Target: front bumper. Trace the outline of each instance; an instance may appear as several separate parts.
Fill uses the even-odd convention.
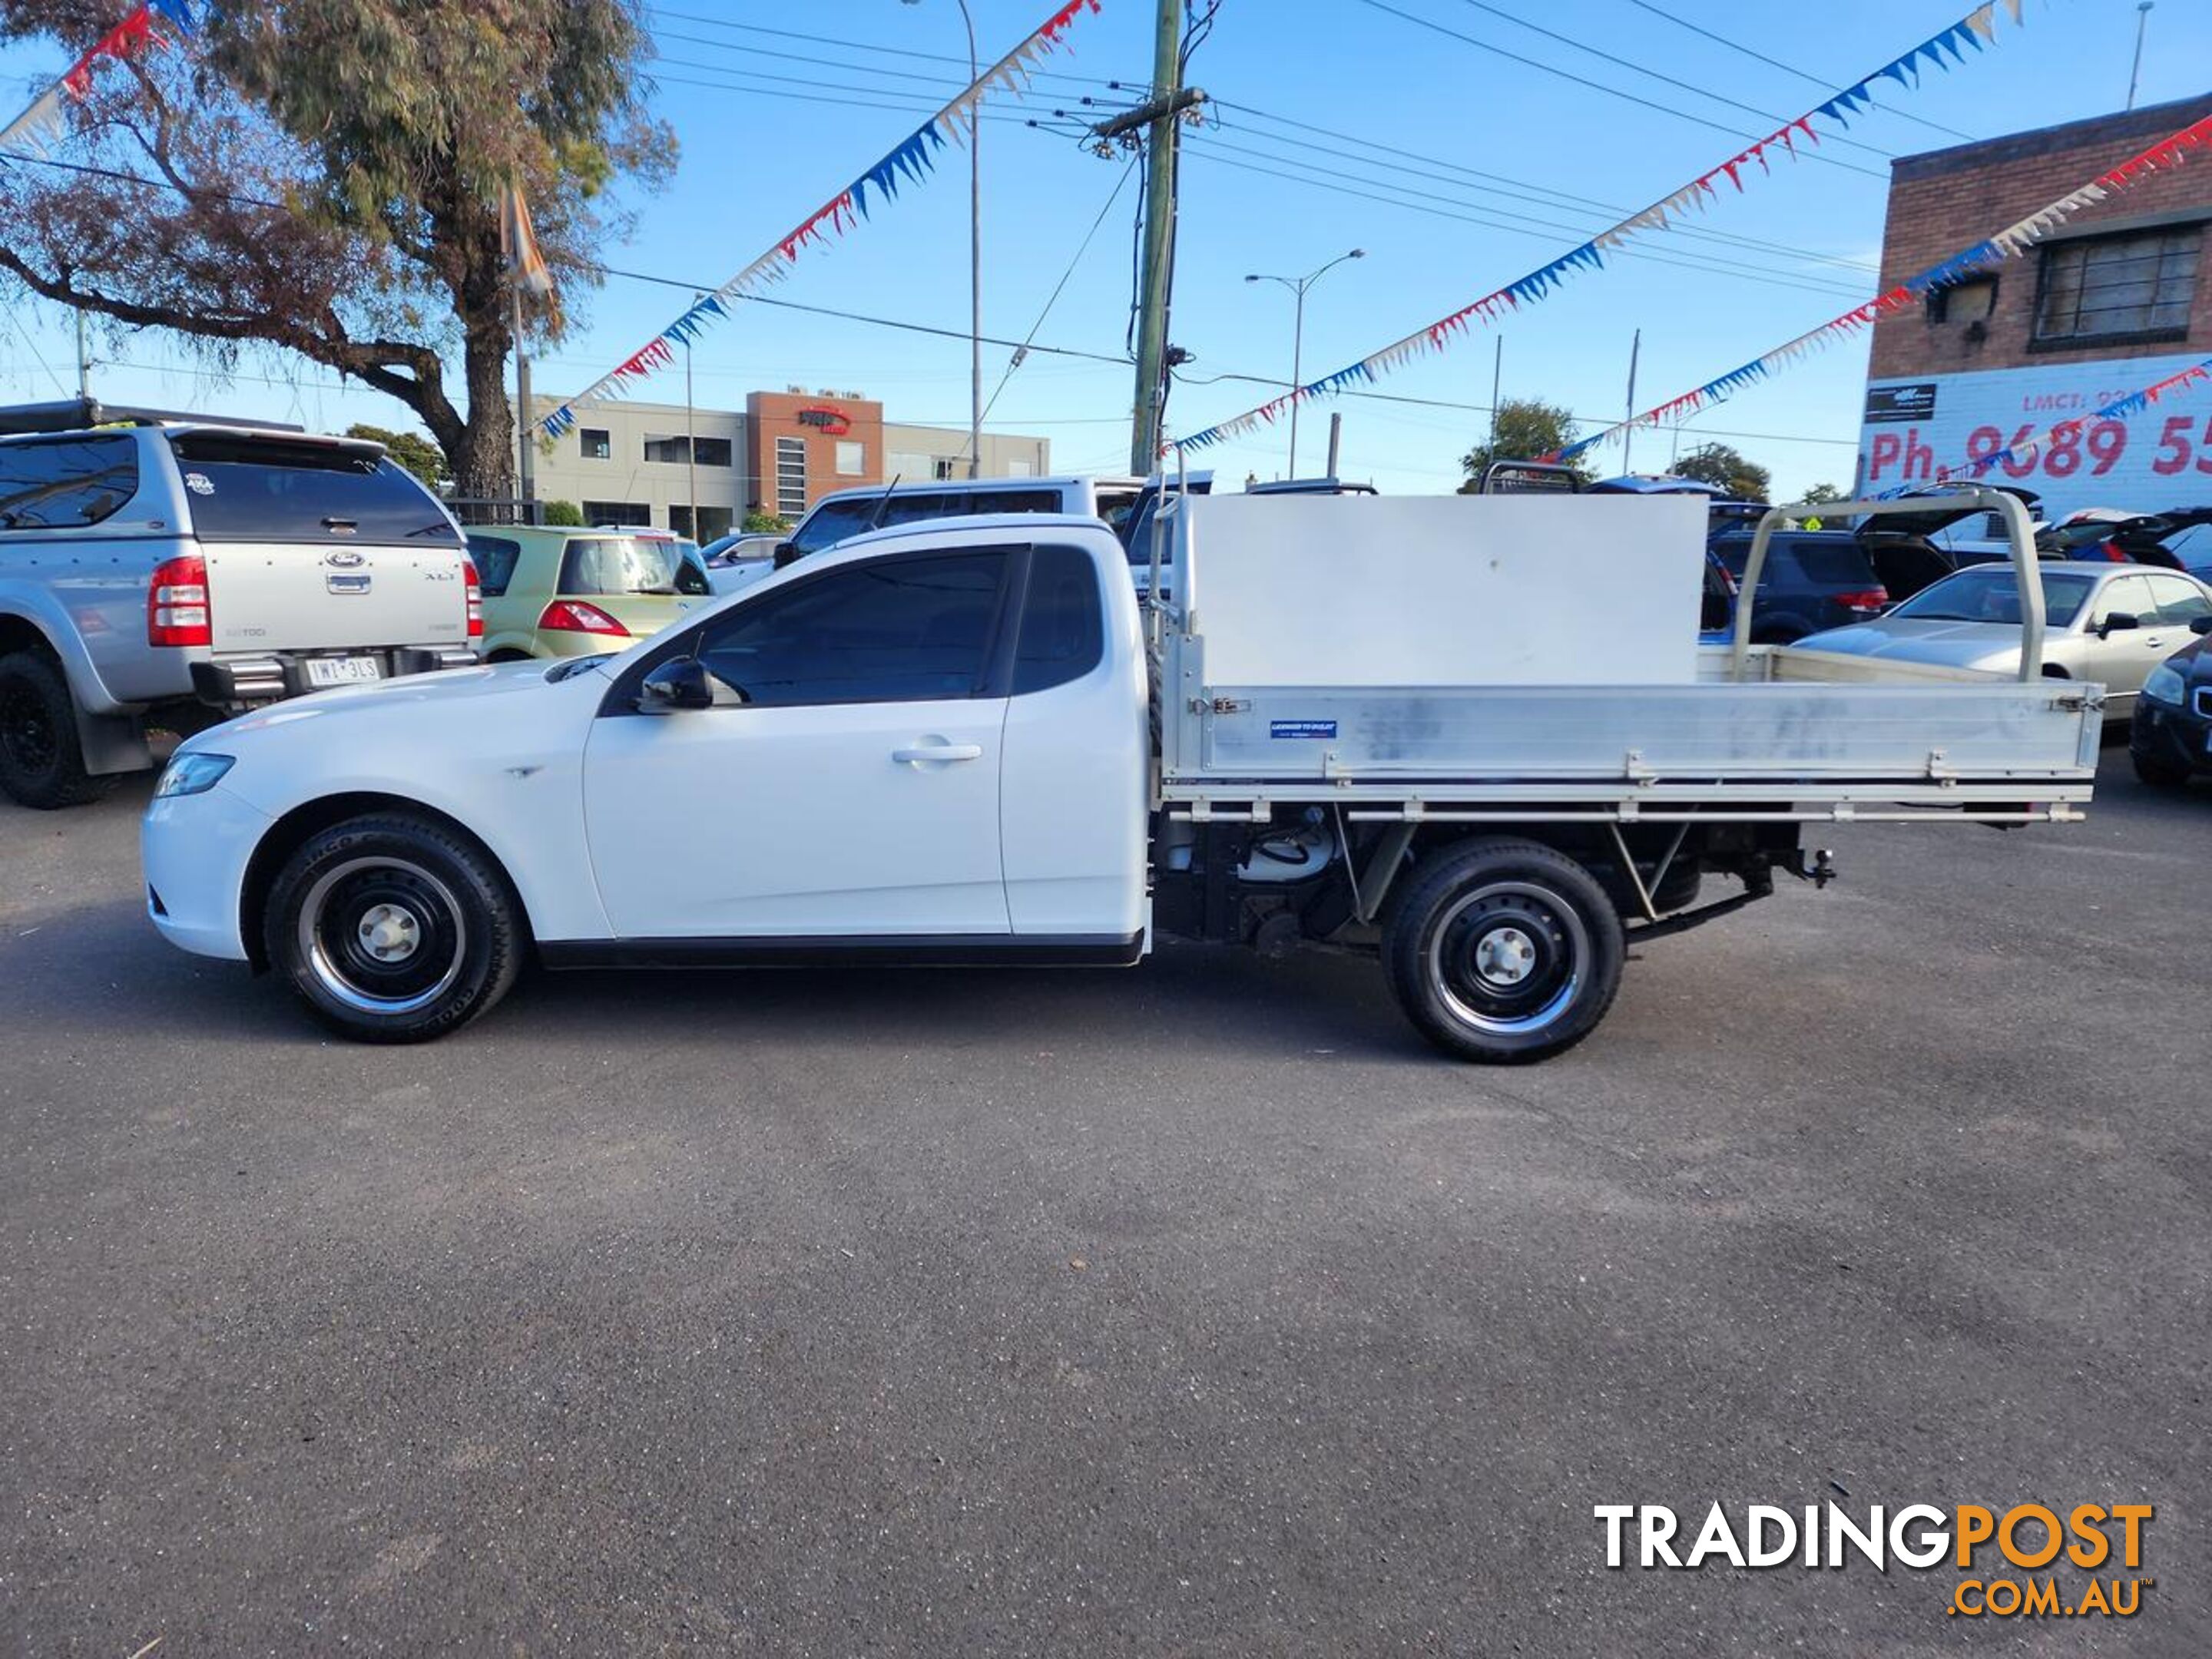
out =
[[[2212,772],[2212,715],[2138,696],[2130,725],[2130,747],[2135,754],[2160,765],[2199,772]],[[2201,688],[2193,684],[2189,690],[2193,703],[2205,701]]]
[[[273,820],[219,783],[202,793],[153,800],[142,823],[141,848],[149,919],[169,942],[193,954],[236,961],[250,959],[240,931],[241,899],[246,870],[254,849]]]
[[[313,658],[372,659],[377,662],[381,679],[477,665],[477,652],[468,647],[400,647],[348,651],[258,653],[221,657],[190,665],[194,694],[202,702],[220,709],[231,710],[331,688],[308,683],[307,663]]]

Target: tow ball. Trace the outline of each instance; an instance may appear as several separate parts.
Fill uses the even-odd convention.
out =
[[[1809,855],[1801,849],[1784,867],[1799,879],[1810,881],[1818,890],[1838,878],[1832,849],[1822,848],[1813,850]]]

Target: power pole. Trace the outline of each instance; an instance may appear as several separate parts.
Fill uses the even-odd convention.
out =
[[[1640,327],[1635,331],[1632,340],[1626,391],[1625,419],[1631,423],[1624,429],[1623,441],[1622,471],[1626,476],[1632,471],[1630,463],[1633,433],[1632,422],[1636,413],[1636,389],[1638,360],[1640,354]]]
[[[1122,119],[1149,115],[1147,185],[1142,258],[1131,471],[1140,477],[1158,471],[1165,385],[1164,362],[1173,252],[1173,225],[1181,79],[1181,5],[1178,0],[1158,0],[1152,100]]]

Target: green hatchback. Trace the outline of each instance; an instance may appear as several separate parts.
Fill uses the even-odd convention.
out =
[[[492,662],[593,655],[620,650],[664,629],[713,596],[704,573],[684,556],[683,544],[675,538],[558,527],[502,526],[469,532],[466,542],[483,584],[483,659]]]

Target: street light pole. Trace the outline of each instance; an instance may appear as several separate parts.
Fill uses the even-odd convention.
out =
[[[1246,283],[1273,282],[1290,290],[1295,295],[1292,388],[1290,425],[1290,476],[1296,478],[1300,399],[1295,394],[1303,385],[1302,368],[1303,315],[1306,293],[1323,275],[1344,261],[1365,258],[1364,249],[1355,248],[1328,262],[1306,276],[1296,278],[1266,273],[1247,274]]]

